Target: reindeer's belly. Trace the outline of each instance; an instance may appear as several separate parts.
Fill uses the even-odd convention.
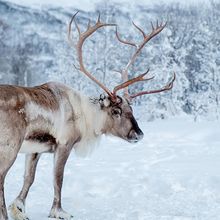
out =
[[[31,134],[26,136],[26,137],[23,143],[19,152],[22,153],[37,153],[50,152],[54,152],[56,145],[56,139],[51,135],[47,133],[35,132],[34,132]]]

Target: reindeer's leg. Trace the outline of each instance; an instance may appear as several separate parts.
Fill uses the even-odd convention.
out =
[[[61,190],[63,181],[63,177],[64,169],[65,165],[71,150],[72,149],[65,146],[58,146],[56,151],[55,154],[54,161],[55,159],[54,170],[54,199],[53,203],[49,217],[52,218],[68,220],[72,218],[72,216],[64,211],[63,211],[61,203]]]
[[[0,220],[4,220],[8,219],[7,214],[4,195],[4,183],[5,177],[8,171],[14,162],[15,160],[20,146],[18,145],[21,143],[14,144],[8,140],[5,142],[9,143],[2,146],[2,143],[0,143]]]
[[[8,219],[7,214],[4,195],[4,183],[5,177],[8,171],[13,164],[16,158],[21,145],[24,138],[25,130],[25,123],[21,116],[15,111],[7,110],[9,111],[4,111],[0,110],[0,220],[6,220]]]
[[[7,212],[5,203],[4,192],[4,181],[5,175],[4,177],[2,173],[0,173],[0,220],[4,220],[7,219]]]
[[[30,188],[34,181],[36,170],[37,164],[41,155],[42,154],[36,153],[34,154],[27,154],[25,160],[25,170],[24,183],[21,191],[18,197],[17,198],[23,202],[24,204],[25,202],[26,198]]]
[[[10,210],[11,217],[15,219],[28,220],[28,218],[25,213],[25,201],[30,188],[34,181],[36,170],[37,164],[39,160],[41,154],[36,153],[34,154],[27,154],[25,160],[25,170],[24,181],[22,189],[20,193],[13,203],[9,208]]]

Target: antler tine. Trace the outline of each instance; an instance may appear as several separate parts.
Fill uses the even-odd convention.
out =
[[[163,88],[155,90],[144,91],[134,94],[130,95],[130,97],[131,99],[139,96],[149,94],[153,94],[162,92],[170,90],[173,88],[173,84],[176,78],[176,74],[174,73],[172,78],[171,79]]]
[[[152,21],[151,24],[152,30],[154,30],[154,26]]]
[[[98,16],[97,23],[100,23],[100,16],[101,18],[100,12],[98,12]]]
[[[88,31],[91,26],[91,20],[89,19],[87,27],[87,29]]]
[[[137,82],[150,80],[154,78],[154,76],[149,78],[144,78],[144,76],[146,76],[149,72],[149,68],[147,71],[136,77],[126,81],[127,82],[124,82],[121,84],[115,87],[113,91],[113,94],[116,95],[117,91],[118,91],[127,87],[132,84],[136,83]]]
[[[71,31],[72,27],[71,29],[72,25],[72,24],[75,18],[79,11],[77,11],[72,17],[69,23],[68,28],[68,40],[71,41]]]
[[[156,24],[156,28],[160,27],[159,26],[159,23],[157,19]]]
[[[165,89],[169,90],[173,88],[173,84],[176,78],[176,76],[175,71],[173,75],[173,76],[170,81],[171,82],[168,82],[167,86],[166,84],[164,88],[167,88]]]
[[[74,18],[74,22],[77,29],[79,36],[81,33],[80,28],[79,27],[75,19]]]
[[[132,23],[136,29],[138,29],[142,34],[145,39],[146,35],[144,31],[132,21]]]
[[[138,46],[136,44],[129,41],[124,41],[126,40],[121,39],[118,33],[118,29],[116,25],[116,29],[115,33],[118,40],[119,41],[124,44],[130,45],[136,47]]]
[[[98,19],[95,25],[92,26],[88,25],[87,29],[85,32],[81,33],[79,27],[75,21],[75,23],[77,29],[79,34],[79,38],[77,42],[76,47],[79,64],[79,70],[92,80],[99,86],[113,99],[115,99],[116,98],[110,90],[100,82],[86,69],[84,65],[83,60],[82,50],[83,44],[87,38],[100,28],[106,26],[115,26],[115,24],[111,24],[103,23],[100,21],[100,15],[99,13]],[[70,41],[70,35],[72,22],[76,20],[75,19],[76,16],[78,12],[74,14],[69,24],[69,34],[68,32],[69,39]]]

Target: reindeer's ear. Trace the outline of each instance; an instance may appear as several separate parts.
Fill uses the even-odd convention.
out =
[[[108,107],[109,107],[111,103],[109,99],[109,98],[102,94],[101,93],[99,100],[99,101],[101,108]]]
[[[111,104],[110,100],[108,99],[110,98],[105,98],[104,102],[103,102],[105,107],[109,107]]]

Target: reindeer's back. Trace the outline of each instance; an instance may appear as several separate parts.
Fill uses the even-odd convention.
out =
[[[59,108],[59,100],[62,95],[63,92],[64,94],[64,89],[55,83],[47,83],[42,85],[33,87],[25,87],[10,85],[0,85],[0,108],[20,108],[24,107],[24,105],[30,102],[32,102],[45,108],[48,108],[52,110],[55,110]]]
[[[16,86],[8,85],[0,85],[0,109],[9,109],[14,108],[12,109],[23,107],[25,102],[25,97],[22,91],[22,88]]]

